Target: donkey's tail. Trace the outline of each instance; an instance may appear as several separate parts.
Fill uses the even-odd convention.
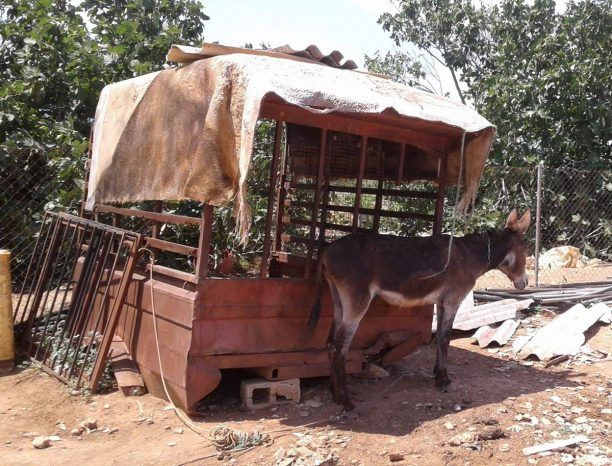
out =
[[[321,300],[323,276],[323,261],[324,260],[320,259],[318,264],[316,278],[316,283],[315,298],[308,321],[307,326],[307,330],[309,335],[313,334],[319,320],[321,307]]]

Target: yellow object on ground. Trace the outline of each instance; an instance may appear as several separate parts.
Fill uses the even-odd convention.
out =
[[[11,281],[10,264],[10,252],[6,250],[0,250],[0,370],[8,369],[12,369],[14,358],[14,337],[13,330],[12,307]]]

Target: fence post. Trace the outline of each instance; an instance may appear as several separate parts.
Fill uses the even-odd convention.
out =
[[[540,242],[540,235],[541,213],[541,193],[542,171],[543,166],[541,161],[537,167],[537,180],[536,203],[536,226],[535,249],[535,287],[539,287],[539,264]]]
[[[13,368],[14,352],[13,317],[11,286],[10,260],[11,256],[9,250],[0,250],[0,373]]]

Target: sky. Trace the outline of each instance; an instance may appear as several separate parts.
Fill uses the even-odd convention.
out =
[[[383,55],[390,51],[398,50],[393,41],[377,22],[380,15],[386,12],[397,12],[395,6],[388,0],[205,0],[205,13],[211,18],[205,24],[205,39],[208,43],[217,41],[223,45],[240,46],[250,43],[257,49],[262,42],[273,47],[287,44],[296,49],[302,49],[314,43],[325,54],[337,49],[343,54],[345,59],[352,59],[361,68],[364,64],[364,55],[373,56],[378,50]],[[443,92],[447,92],[451,98],[459,99],[449,71],[438,65],[437,70]]]
[[[382,13],[397,11],[391,0],[204,0],[205,11],[211,18],[205,24],[205,39],[208,43],[217,41],[221,44],[240,47],[250,42],[257,49],[262,42],[274,47],[287,44],[296,49],[304,48],[312,44],[317,45],[323,53],[329,53],[333,50],[339,50],[345,58],[354,60],[360,68],[364,65],[364,54],[371,56],[380,51],[383,55],[388,51],[398,50],[393,41],[377,22]],[[443,92],[448,92],[450,98],[458,99],[450,72],[439,64],[436,68]],[[557,0],[558,8],[562,10],[567,0]],[[479,0],[488,5],[498,0]]]
[[[324,54],[338,49],[347,58],[353,59],[358,65],[363,66],[363,54],[372,55],[376,50],[387,51],[393,47],[393,42],[377,23],[378,16],[387,11],[393,11],[395,7],[387,0],[205,0],[205,13],[212,18],[205,23],[205,37],[207,41],[219,41],[222,45],[242,46],[249,41],[257,49],[262,41],[273,47],[288,44],[294,48],[304,48],[311,44],[317,45]]]

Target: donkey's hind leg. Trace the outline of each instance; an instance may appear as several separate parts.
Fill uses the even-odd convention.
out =
[[[346,381],[345,363],[345,359],[360,321],[367,310],[373,297],[367,292],[361,295],[357,295],[354,290],[345,290],[341,288],[337,288],[338,294],[341,304],[341,319],[338,320],[334,319],[334,322],[328,343],[328,354],[329,352],[331,378],[334,395],[334,401],[342,406],[347,410],[355,408],[351,401]]]
[[[436,361],[434,369],[435,379],[435,385],[445,392],[445,387],[452,382],[447,375],[447,358],[453,322],[459,306],[459,303],[451,303],[445,302],[443,306],[438,306],[438,316],[436,338],[437,348]]]
[[[331,356],[334,346],[334,339],[336,332],[336,330],[341,323],[342,319],[342,303],[337,289],[334,283],[330,278],[328,282],[334,310],[334,315],[331,326],[326,345],[331,365],[330,372],[331,391],[335,394],[338,383],[337,375],[333,369],[332,357]]]

